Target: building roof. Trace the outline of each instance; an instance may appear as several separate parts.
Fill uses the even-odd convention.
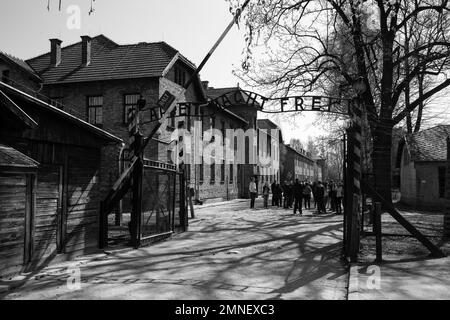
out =
[[[15,65],[25,72],[27,73],[34,78],[39,81],[41,81],[41,79],[39,76],[31,66],[26,62],[16,57],[1,51],[0,52],[0,59],[1,59],[8,63]]]
[[[179,60],[192,69],[196,68],[194,64],[165,42],[142,43],[127,45],[119,45],[103,35],[99,35],[91,39],[91,60],[90,64],[86,66],[82,65],[81,57],[82,41],[62,48],[61,53],[61,63],[56,67],[50,65],[50,52],[37,57],[27,60],[27,62],[43,79],[45,84],[60,83],[69,83],[102,80],[127,79],[149,77],[156,77],[163,76],[168,66],[172,65],[174,60]]]
[[[15,149],[11,147],[6,145],[0,144],[0,167],[23,168],[37,168],[39,164],[38,162],[34,160]]]
[[[6,108],[6,112],[16,120],[20,122],[24,127],[29,128],[34,128],[38,126],[37,122],[32,118],[25,112],[13,101],[1,90],[0,91],[0,107]],[[6,117],[5,113],[1,115],[5,117],[6,119]]]
[[[257,128],[259,129],[268,130],[269,135],[271,135],[270,132],[271,129],[275,129],[278,130],[278,135],[280,144],[281,143],[283,143],[282,132],[280,127],[269,119],[257,119]]]
[[[215,107],[219,110],[231,117],[236,119],[244,123],[244,124],[248,124],[248,121],[236,114],[220,105],[221,104],[215,103],[211,103],[207,105],[204,106],[208,106],[211,105]]]
[[[305,154],[300,153],[300,152],[293,148],[288,144],[284,144],[283,142],[284,147],[289,151],[294,153],[301,157],[306,159],[312,162],[313,162],[317,161],[309,157]]]
[[[268,119],[257,119],[257,127],[261,129],[279,129],[279,126],[270,120]]]
[[[418,132],[406,137],[406,141],[410,156],[412,161],[447,161],[447,145],[446,141],[447,137],[450,137],[450,125],[439,125],[428,129]]]
[[[8,85],[0,81],[0,91],[7,96],[12,103],[8,105],[8,108],[16,108],[19,110],[16,112],[21,114],[26,113],[17,105],[18,101],[24,100],[32,103],[36,108],[40,108],[49,112],[53,113],[53,114],[90,132],[98,137],[108,141],[115,142],[123,142],[121,139],[95,126],[72,115],[28,94],[15,88]],[[28,119],[30,117],[27,115]]]

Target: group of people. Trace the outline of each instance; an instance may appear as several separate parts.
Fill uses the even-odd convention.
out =
[[[294,181],[286,181],[280,185],[275,180],[270,186],[267,181],[262,188],[262,194],[264,201],[264,208],[268,208],[269,197],[272,193],[272,206],[281,207],[288,209],[293,209],[294,214],[298,212],[302,215],[302,206],[306,209],[311,209],[311,199],[314,199],[314,206],[318,214],[327,214],[327,209],[338,214],[342,214],[342,202],[344,195],[344,191],[342,182],[337,182],[331,181],[323,183],[319,181],[312,183],[305,181],[299,181],[299,178]],[[254,208],[256,198],[258,193],[255,180],[252,176],[249,188],[250,196],[251,200],[250,204],[250,208]]]

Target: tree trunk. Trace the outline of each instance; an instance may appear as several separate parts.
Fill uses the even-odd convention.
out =
[[[423,111],[424,107],[424,102],[423,99],[419,105],[415,127],[414,132],[419,132],[421,127]],[[422,99],[424,91],[423,88],[424,81],[424,77],[423,75],[419,75],[418,78],[419,98],[420,99]]]
[[[373,150],[372,161],[373,161],[374,187],[383,197],[385,199],[390,202],[392,201],[391,190],[391,157],[392,135],[393,125],[384,123],[383,125],[378,125],[374,133]]]

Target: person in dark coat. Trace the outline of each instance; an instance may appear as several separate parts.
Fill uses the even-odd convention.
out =
[[[326,214],[326,210],[324,201],[325,191],[326,193],[324,185],[319,181],[316,188],[316,197],[318,214],[322,213]]]
[[[294,184],[292,190],[294,201],[294,210],[293,214],[295,215],[298,208],[300,216],[302,213],[302,201],[303,185],[299,183],[299,181],[300,180],[296,179]]]
[[[280,184],[276,183],[274,191],[273,189],[272,191],[275,198],[275,206],[280,207],[281,205],[282,194],[282,190]]]
[[[288,200],[290,191],[289,190],[290,188],[288,184],[288,181],[285,181],[282,187],[283,193],[283,208],[288,208]]]
[[[276,204],[276,190],[277,192],[276,187],[277,183],[276,180],[271,184],[272,196],[272,206],[275,206]]]
[[[308,182],[304,185],[303,192],[303,196],[305,209],[310,209],[310,204],[311,194],[312,190],[309,183]]]

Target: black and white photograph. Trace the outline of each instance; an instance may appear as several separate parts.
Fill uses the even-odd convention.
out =
[[[332,301],[377,300],[450,300],[450,0],[2,0],[0,4],[0,300],[148,300],[154,311],[161,307],[161,319],[246,318],[290,319],[285,308],[310,300]]]

